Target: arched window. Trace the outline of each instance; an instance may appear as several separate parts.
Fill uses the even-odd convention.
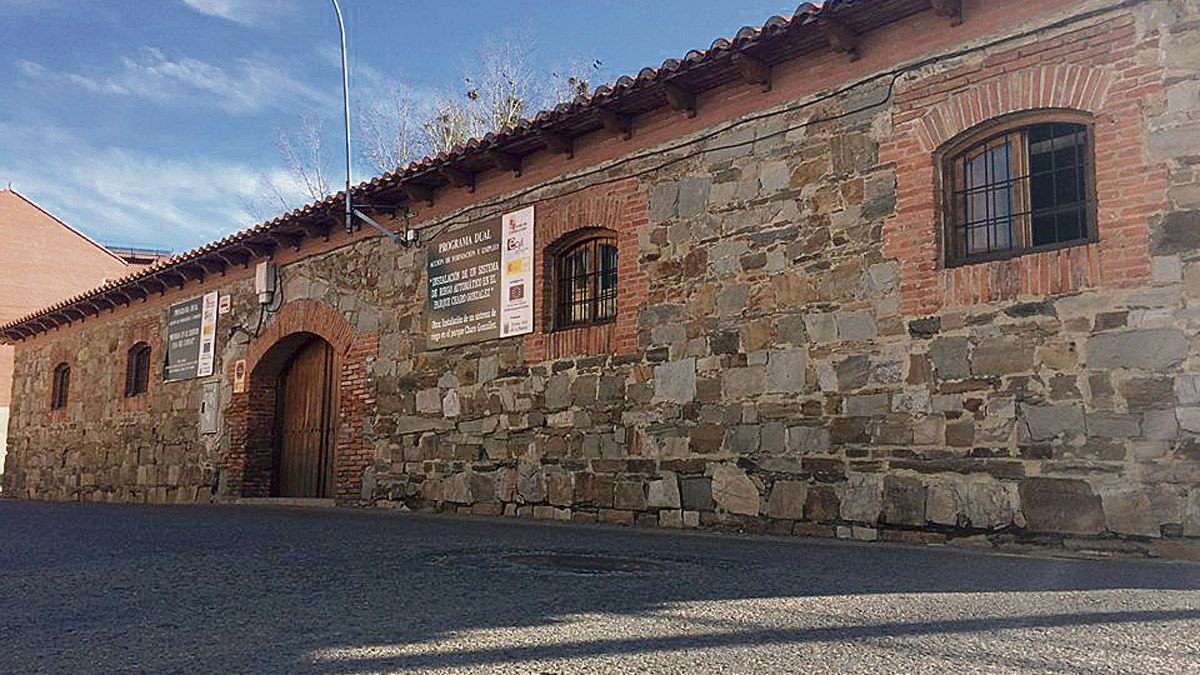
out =
[[[590,229],[564,239],[553,251],[551,257],[553,265],[553,328],[560,329],[600,324],[615,320],[617,314],[618,248],[616,239],[611,231],[599,229]]]
[[[129,349],[127,357],[126,379],[125,384],[125,398],[131,398],[146,393],[148,389],[150,370],[151,349],[148,343],[138,342]]]
[[[957,141],[943,153],[944,216],[947,265],[953,265],[1014,256],[1027,252],[1071,245],[1096,239],[1092,130],[1088,119],[1077,113],[1046,113],[1019,115],[988,126]]]
[[[53,369],[51,408],[57,410],[65,408],[67,404],[70,380],[70,366],[64,362],[59,364]]]

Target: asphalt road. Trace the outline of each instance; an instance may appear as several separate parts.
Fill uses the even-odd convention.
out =
[[[958,550],[771,538],[747,538],[356,511],[242,507],[153,507],[0,502],[0,673],[361,673],[414,671],[458,673],[1103,672],[1200,672],[1200,565],[1135,561],[1070,561],[999,556]]]

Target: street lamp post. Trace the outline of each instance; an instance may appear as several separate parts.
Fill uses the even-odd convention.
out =
[[[351,169],[350,111],[347,55],[345,25],[341,9],[337,0],[331,0],[337,17],[340,33],[344,114],[346,177],[344,198],[345,210],[345,228],[347,233],[352,233],[354,228],[351,189],[352,174]]]

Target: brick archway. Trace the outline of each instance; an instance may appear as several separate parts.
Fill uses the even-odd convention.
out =
[[[224,459],[226,475],[221,496],[226,498],[271,496],[277,387],[279,374],[298,345],[313,336],[320,337],[331,345],[338,360],[338,379],[336,384],[340,401],[337,419],[334,466],[335,480],[334,496],[338,504],[352,504],[360,499],[363,472],[371,461],[369,449],[363,437],[365,417],[373,412],[375,396],[367,377],[367,360],[378,355],[378,333],[359,333],[336,309],[321,301],[303,299],[287,303],[271,322],[249,346],[246,357],[247,385],[244,393],[234,395],[226,413],[230,428],[230,447]]]

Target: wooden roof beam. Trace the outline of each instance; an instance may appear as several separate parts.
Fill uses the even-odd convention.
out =
[[[407,182],[402,184],[402,188],[410,201],[416,202],[421,201],[425,202],[427,206],[434,206],[434,188],[430,186]]]
[[[931,4],[936,16],[949,17],[951,26],[957,26],[961,24],[963,20],[962,0],[931,0]]]
[[[206,277],[206,272],[199,264],[191,263],[192,264],[182,265],[176,268],[176,273],[183,277],[185,281],[191,280],[195,280],[202,283]]]
[[[317,222],[305,223],[300,226],[310,238],[319,238],[326,242],[329,241],[330,234],[332,229],[330,222],[319,221]]]
[[[847,54],[851,61],[856,61],[861,57],[859,36],[850,28],[835,18],[829,17],[822,20],[822,26],[830,46],[834,51]]]
[[[544,145],[552,152],[558,154],[564,154],[569,159],[574,157],[574,139],[568,135],[546,129],[540,129],[538,133],[539,138]]]
[[[522,176],[522,158],[518,155],[513,154],[494,149],[488,149],[484,152],[489,159],[498,169],[512,172],[515,177]]]
[[[471,194],[476,190],[476,177],[475,173],[447,165],[439,166],[439,172],[447,181],[451,186],[464,189]]]
[[[631,115],[617,112],[613,110],[601,108],[599,111],[600,120],[604,128],[611,133],[619,135],[625,140],[629,140],[632,136],[633,119]]]
[[[762,91],[770,91],[772,86],[771,69],[769,65],[745,52],[736,52],[732,57],[734,62],[745,81],[750,84],[759,86]]]
[[[215,256],[209,256],[197,260],[197,264],[204,270],[210,273],[214,272],[218,273],[222,276],[226,276],[227,264]]]
[[[676,112],[684,112],[689,119],[695,117],[697,113],[696,96],[695,92],[690,91],[676,84],[669,82],[664,82],[663,85],[665,94],[669,107]]]

